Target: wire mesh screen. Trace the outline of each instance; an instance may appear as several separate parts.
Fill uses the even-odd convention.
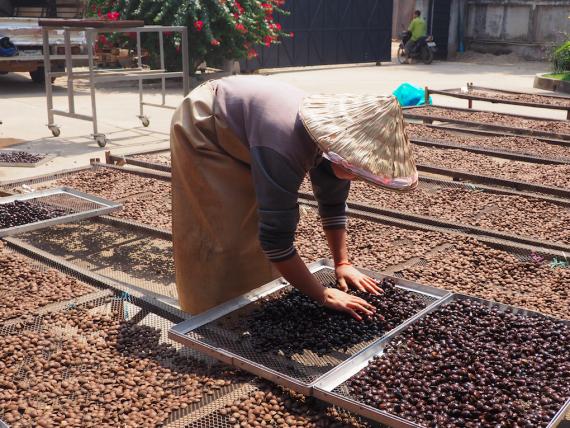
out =
[[[83,296],[90,296],[98,293],[98,289],[68,273],[23,255],[7,247],[0,244],[0,291],[2,302],[0,306],[0,324],[9,322],[19,317],[28,316],[35,313],[48,312],[68,303],[75,302]]]
[[[175,301],[177,297],[171,240],[154,236],[145,229],[97,221],[83,221],[78,223],[59,225],[19,235],[19,239],[35,247],[60,257],[82,268],[130,286],[140,291],[145,291],[158,294]]]
[[[274,371],[304,383],[309,384],[377,339],[365,340],[357,340],[344,350],[338,345],[331,352],[322,353],[315,349],[306,349],[288,356],[278,350],[261,353],[250,331],[251,322],[256,313],[263,310],[262,302],[256,301],[191,331],[188,334],[192,341],[222,349],[247,360],[255,364]],[[336,282],[334,269],[324,268],[313,274],[322,285],[330,285]],[[270,299],[285,299],[294,290],[289,285],[271,294]],[[419,298],[425,307],[437,299],[436,298],[406,290]],[[299,325],[300,329],[318,328],[315,326],[305,326]]]
[[[208,405],[246,383],[250,376],[240,375],[167,339],[167,330],[180,319],[170,315],[166,318],[153,312],[154,308],[141,303],[126,293],[74,301],[62,305],[58,311],[39,315],[29,315],[16,323],[0,324],[0,347],[5,352],[0,379],[4,392],[0,396],[0,418],[15,426],[61,426],[63,420],[70,426],[155,426],[188,427],[187,416],[201,407]],[[121,400],[112,398],[116,393]]]

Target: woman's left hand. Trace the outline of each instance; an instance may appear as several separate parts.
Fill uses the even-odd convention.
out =
[[[383,291],[375,280],[364,274],[359,271],[351,265],[342,265],[335,268],[335,269],[339,287],[342,291],[348,291],[349,286],[361,291],[367,292],[377,295],[383,293]]]

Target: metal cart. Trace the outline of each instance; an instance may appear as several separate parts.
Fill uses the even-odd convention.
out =
[[[99,132],[97,120],[96,103],[96,83],[111,81],[138,81],[139,97],[139,112],[138,117],[146,128],[150,122],[144,111],[144,106],[174,109],[177,107],[166,105],[166,92],[165,79],[170,78],[182,78],[183,84],[183,97],[189,93],[189,65],[187,28],[183,26],[145,26],[142,21],[109,21],[74,19],[41,19],[39,23],[42,29],[44,52],[44,62],[48,116],[48,127],[54,136],[60,136],[60,127],[53,121],[56,115],[93,122],[93,138],[101,148],[109,142],[104,133]],[[102,33],[120,33],[136,33],[137,67],[123,70],[101,69],[96,69],[93,49],[97,34]],[[181,32],[182,72],[167,72],[165,68],[164,47],[164,32]],[[160,69],[143,69],[141,46],[141,33],[159,33]],[[49,40],[50,30],[63,30],[65,54],[65,72],[52,72],[50,67]],[[73,72],[73,56],[71,52],[71,32],[85,32],[87,48],[88,71]],[[73,84],[75,79],[83,79],[88,78],[90,91],[92,115],[76,113],[75,109]],[[52,78],[66,76],[68,81],[67,86],[68,110],[53,109],[53,91]],[[162,83],[161,87],[162,103],[151,103],[143,101],[143,81],[150,79],[161,79]]]

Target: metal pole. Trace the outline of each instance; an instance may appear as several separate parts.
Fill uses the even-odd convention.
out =
[[[183,81],[183,95],[187,96],[190,91],[189,84],[189,63],[188,40],[188,31],[185,26],[182,30],[182,42],[181,46],[182,50],[182,59]]]
[[[141,35],[140,31],[136,31],[137,36],[136,39],[137,43],[137,47],[138,65],[139,69],[142,70],[142,58],[141,39]],[[141,118],[144,116],[143,107],[143,87],[142,78],[138,79],[139,94],[139,98],[140,110],[139,114]]]
[[[164,49],[163,43],[164,44],[163,29],[159,30],[159,36],[160,62],[160,66],[162,70],[165,70]],[[165,105],[165,79],[163,76],[161,80],[162,86],[162,105]]]
[[[90,90],[92,111],[93,127],[93,133],[96,138],[98,134],[97,118],[96,109],[95,86],[94,60],[93,55],[94,43],[93,36],[97,30],[93,29],[86,29],[87,43],[88,54],[89,76]]]
[[[55,125],[54,121],[53,108],[53,97],[51,79],[51,62],[50,58],[49,37],[49,27],[42,27],[43,48],[44,64],[45,81],[46,99],[47,99],[48,125],[49,126]]]
[[[72,62],[71,49],[70,30],[68,28],[64,28],[64,39],[65,59],[67,78],[67,86],[68,108],[70,113],[75,113],[74,100],[73,74],[73,66]]]

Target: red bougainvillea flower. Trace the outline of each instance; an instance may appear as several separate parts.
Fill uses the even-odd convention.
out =
[[[294,36],[294,32],[290,32],[289,35],[289,37],[293,38]]]
[[[266,47],[268,47],[270,46],[273,39],[271,36],[268,35],[264,37],[263,41]]]
[[[120,16],[119,12],[113,11],[111,11],[107,13],[107,19],[108,19],[112,21],[117,21],[120,17]]]
[[[97,14],[99,18],[102,18],[102,13],[101,8],[98,8],[97,10]]]
[[[247,55],[248,59],[256,58],[258,55],[258,54],[255,49],[249,49]]]
[[[194,22],[194,27],[197,31],[201,31],[203,29],[204,23],[202,20],[198,20]]]
[[[100,34],[98,39],[100,43],[104,45],[105,44],[107,43],[107,39],[105,35],[104,34]]]
[[[243,34],[247,33],[247,30],[243,24],[239,23],[238,22],[235,26],[235,29]]]
[[[237,8],[238,12],[239,15],[243,14],[245,10],[244,9],[239,2],[235,1],[235,7]]]
[[[266,3],[262,3],[261,6],[265,11],[266,14],[272,14],[273,10],[273,6],[270,4]]]
[[[210,44],[213,46],[218,46],[220,45],[220,41],[214,38],[215,39],[211,39]]]
[[[283,30],[282,29],[282,27],[280,23],[276,23],[274,24],[276,29],[279,31]]]

